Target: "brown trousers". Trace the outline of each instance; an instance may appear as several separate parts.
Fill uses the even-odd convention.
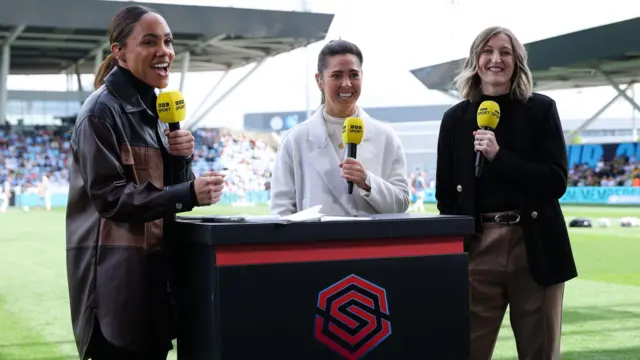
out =
[[[470,347],[470,360],[491,360],[499,331],[508,305],[510,310],[510,320],[516,343],[519,360],[559,360],[562,317],[562,307],[564,291],[564,284],[543,287],[537,284],[530,276],[522,228],[519,224],[513,225],[493,223],[483,223],[482,230],[471,242],[469,252],[471,346]],[[484,214],[492,217],[496,214]]]

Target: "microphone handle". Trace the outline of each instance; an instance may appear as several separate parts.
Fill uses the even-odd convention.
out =
[[[476,155],[475,168],[475,177],[478,178],[481,176],[484,160],[484,154],[483,156],[482,152],[478,151]]]
[[[482,152],[481,151],[477,151],[475,165],[475,177],[478,178],[481,176],[483,165],[484,167],[484,162],[485,158]],[[488,127],[483,127],[482,130],[492,130]]]
[[[169,123],[169,128],[171,132],[175,131],[176,130],[180,130],[180,123],[178,122],[171,122],[173,123]]]
[[[357,144],[354,144],[350,143],[348,144],[347,145],[347,157],[349,157],[354,159],[356,158],[357,150]],[[348,187],[348,193],[352,195],[353,191],[354,185],[352,181],[347,181]]]

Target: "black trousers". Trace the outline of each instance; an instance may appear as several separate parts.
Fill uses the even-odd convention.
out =
[[[166,360],[168,355],[169,350],[165,344],[159,346],[157,350],[151,352],[143,353],[135,352],[117,347],[105,339],[96,318],[96,323],[88,349],[88,353],[90,354],[90,359],[95,360]]]

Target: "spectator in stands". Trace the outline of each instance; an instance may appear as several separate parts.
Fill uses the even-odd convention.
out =
[[[555,103],[551,98],[532,92],[533,83],[525,48],[507,28],[490,27],[479,34],[473,42],[462,71],[456,79],[459,91],[464,100],[446,111],[441,122],[437,152],[436,193],[437,205],[440,213],[474,216],[477,226],[476,234],[465,245],[469,254],[470,282],[471,359],[487,360],[491,357],[507,306],[510,308],[511,324],[516,340],[519,360],[559,359],[564,283],[577,275],[566,226],[559,202],[567,187],[567,154],[561,124]],[[476,116],[480,103],[489,100],[499,104],[501,115],[496,131],[478,130]],[[475,152],[481,152],[487,161],[479,178],[474,177]]]
[[[421,170],[416,173],[412,173],[408,179],[412,194],[416,195],[415,196],[415,202],[410,206],[410,210],[418,212],[424,212],[424,203],[425,193],[427,189],[426,176],[424,171]]]
[[[11,183],[12,179],[9,175],[2,184],[0,188],[0,213],[4,213],[7,211],[12,194],[11,193]]]
[[[36,126],[32,127],[13,127],[8,133],[6,129],[0,130],[0,180],[13,173],[11,185],[14,191],[15,199],[15,205],[19,205],[21,197],[32,194],[36,195],[32,203],[38,204],[40,184],[44,175],[48,175],[50,195],[56,192],[67,192],[70,151],[69,145],[70,131],[65,127],[51,127]]]
[[[404,213],[409,205],[409,189],[406,177],[406,162],[399,138],[390,127],[366,114],[357,104],[361,90],[363,55],[356,45],[345,40],[329,41],[321,51],[318,58],[317,84],[321,92],[322,105],[310,119],[290,129],[284,137],[278,152],[271,183],[271,211],[276,214],[287,215],[318,205],[322,205],[321,213],[328,215],[350,215],[380,213]],[[357,159],[344,157],[346,148],[341,137],[342,126],[346,117],[360,117],[364,122],[364,138],[358,148]],[[351,195],[347,190],[347,180],[353,181],[355,189]]]
[[[634,180],[640,172],[640,164],[635,158],[635,156],[630,156],[623,155],[621,156],[615,156],[608,161],[602,158],[597,162],[595,167],[592,167],[588,164],[576,164],[569,173],[569,186],[601,186],[605,187],[618,186],[634,186]]]
[[[157,118],[155,88],[166,88],[172,62],[175,56],[171,32],[165,20],[153,10],[142,6],[130,6],[122,9],[114,17],[109,29],[111,53],[102,64],[95,79],[96,91],[86,99],[77,117],[71,140],[73,159],[67,211],[67,267],[73,329],[81,359],[166,359],[175,331],[171,294],[172,280],[170,261],[171,249],[164,237],[176,213],[218,202],[222,193],[223,177],[214,173],[195,178],[191,170],[191,163],[194,150],[194,138],[188,130],[169,131]]]
[[[44,175],[43,175],[41,179],[40,183],[38,187],[38,193],[41,198],[42,201],[46,210],[49,211],[51,210],[51,185],[48,176]]]
[[[225,182],[225,197],[232,205],[245,206],[252,206],[258,203],[265,203],[268,199],[268,193],[264,190],[269,190],[269,184],[272,168],[275,161],[275,150],[264,141],[250,133],[243,131],[233,131],[218,129],[197,129],[194,135],[196,142],[196,150],[193,163],[193,173],[197,175],[211,169],[222,172],[226,175]]]

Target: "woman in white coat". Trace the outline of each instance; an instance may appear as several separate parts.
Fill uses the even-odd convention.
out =
[[[273,214],[286,215],[322,204],[321,212],[326,215],[343,216],[389,213],[403,213],[408,209],[410,194],[407,178],[406,160],[399,138],[389,126],[369,116],[356,104],[361,92],[363,55],[355,44],[342,40],[328,42],[319,54],[316,81],[322,93],[322,105],[310,118],[290,129],[281,141],[272,175],[270,207]],[[346,157],[341,135],[343,122],[347,117],[360,117],[364,124],[364,137],[357,149],[356,159]],[[348,193],[347,180],[354,182],[353,194]]]

